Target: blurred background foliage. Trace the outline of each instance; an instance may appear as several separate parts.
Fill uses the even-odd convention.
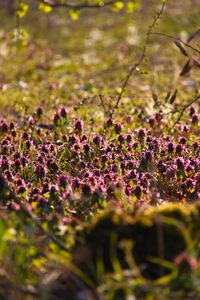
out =
[[[5,113],[10,112],[17,114],[25,109],[32,110],[33,105],[44,104],[48,109],[63,104],[69,106],[83,102],[84,97],[93,114],[93,106],[97,104],[96,94],[104,94],[108,102],[119,92],[123,80],[127,73],[129,68],[137,59],[141,51],[145,38],[145,34],[151,21],[161,4],[160,0],[120,1],[112,5],[97,9],[84,9],[76,11],[65,8],[57,8],[53,9],[40,1],[9,1],[1,1],[0,19],[1,25],[0,40],[0,60],[1,64],[0,71],[1,100],[0,105]],[[173,41],[161,36],[152,35],[147,57],[139,71],[135,73],[124,96],[122,107],[130,111],[134,106],[146,104],[151,111],[152,107],[149,102],[152,91],[158,93],[161,100],[168,91],[176,87],[181,89],[179,97],[198,89],[199,80],[195,69],[187,78],[180,78],[179,73],[185,62],[185,59],[173,43]],[[166,33],[186,40],[191,33],[198,29],[200,8],[197,0],[183,1],[167,1],[166,9],[155,31]],[[199,38],[193,41],[194,45],[199,47]],[[72,15],[78,12],[78,19]],[[73,1],[73,5],[81,2]],[[17,8],[18,17],[14,12]],[[92,3],[96,1],[82,1]]]

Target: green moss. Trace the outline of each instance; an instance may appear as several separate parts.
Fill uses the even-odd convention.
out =
[[[163,267],[156,266],[151,260],[152,257],[172,262],[177,256],[185,251],[192,254],[200,239],[200,231],[199,226],[200,220],[199,205],[168,204],[158,208],[148,208],[142,211],[138,210],[132,214],[125,214],[121,211],[107,211],[95,218],[92,223],[84,229],[83,234],[86,246],[90,249],[91,258],[95,266],[99,258],[97,253],[102,253],[102,258],[104,261],[104,267],[107,272],[113,271],[112,259],[111,255],[114,247],[119,261],[122,267],[127,268],[128,264],[125,258],[125,253],[120,247],[120,242],[130,240],[133,244],[132,254],[137,264],[142,271],[143,275],[149,278],[156,278],[163,274]]]

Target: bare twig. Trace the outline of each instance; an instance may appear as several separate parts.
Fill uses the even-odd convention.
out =
[[[200,50],[199,50],[196,48],[192,46],[188,43],[183,41],[182,39],[174,37],[174,36],[160,32],[151,32],[151,35],[159,35],[165,37],[166,37],[175,41],[177,41],[184,45],[185,46],[189,48],[195,52],[199,54],[200,54]]]
[[[9,186],[2,174],[0,172],[0,181],[3,187],[10,192],[10,195],[13,199],[20,207],[26,214],[28,216],[32,219],[32,220],[43,233],[51,240],[61,249],[68,252],[69,250],[61,240],[56,237],[53,233],[43,228],[43,227],[37,216],[30,211],[23,202],[21,198],[19,198],[16,194]]]
[[[144,45],[141,55],[136,63],[130,67],[130,69],[122,85],[121,91],[120,92],[117,98],[116,104],[114,106],[111,112],[111,115],[112,117],[115,111],[118,107],[123,95],[126,88],[130,79],[133,74],[141,64],[145,58],[148,45],[149,45],[150,39],[153,29],[162,15],[165,7],[165,2],[163,2],[161,8],[158,13],[154,16],[152,24],[150,25],[148,30],[146,34],[145,44]]]
[[[108,6],[110,6],[117,2],[119,0],[111,0],[106,2],[94,3],[84,3],[74,4],[66,2],[58,2],[50,0],[39,0],[39,1],[52,7],[53,8],[57,8],[61,7],[75,10],[88,9],[102,8]]]
[[[198,96],[193,99],[188,103],[180,109],[176,111],[175,110],[170,112],[173,114],[178,113],[179,111],[179,115],[178,117],[171,127],[170,127],[168,131],[170,132],[180,121],[186,109],[187,109],[195,103],[199,101],[200,99],[200,95],[196,95]]]

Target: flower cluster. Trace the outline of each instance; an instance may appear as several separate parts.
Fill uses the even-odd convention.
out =
[[[130,206],[139,205],[143,203],[156,205],[165,202],[179,201],[177,202],[194,201],[200,199],[200,145],[198,135],[190,129],[198,122],[197,114],[190,110],[191,128],[187,126],[180,126],[175,129],[175,134],[171,135],[158,131],[163,116],[157,114],[149,119],[147,127],[132,130],[124,128],[124,123],[110,119],[104,120],[101,126],[90,125],[90,131],[89,135],[83,120],[71,117],[65,108],[60,108],[53,116],[53,124],[44,126],[40,123],[44,114],[42,109],[38,108],[35,114],[27,118],[23,126],[3,120],[0,121],[0,169],[14,191],[33,209],[37,208],[42,215],[54,210],[65,215],[67,211],[74,211],[80,215],[91,210],[110,204],[118,206],[126,205]],[[17,209],[15,203],[9,203],[9,207]]]

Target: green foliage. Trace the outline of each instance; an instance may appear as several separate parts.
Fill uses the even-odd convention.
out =
[[[40,10],[47,14],[51,12],[53,11],[51,10],[53,10],[51,6],[42,2],[38,4],[40,5],[38,6],[39,10]]]
[[[119,1],[115,2],[112,6],[112,10],[116,12],[117,12],[123,9],[124,5],[123,1]]]
[[[140,2],[136,1],[129,1],[127,4],[127,13],[131,14],[136,10],[141,8],[141,6]]]
[[[75,10],[70,10],[69,13],[70,16],[73,21],[77,21],[79,18],[79,12]]]
[[[123,269],[129,269],[136,272],[136,277],[132,283],[132,293],[137,290],[137,285],[141,292],[147,283],[147,279],[153,279],[153,284],[164,287],[170,284],[180,287],[183,283],[182,279],[190,276],[194,271],[192,264],[197,260],[196,246],[199,242],[200,231],[196,229],[199,225],[199,205],[195,206],[184,206],[181,204],[170,204],[157,208],[151,208],[128,215],[121,211],[106,211],[96,217],[90,225],[87,225],[83,232],[85,248],[89,248],[90,255],[88,259],[89,266],[93,260],[94,268],[100,264],[99,259],[103,265],[101,268],[105,275],[113,272],[120,277],[121,284],[125,278]],[[103,276],[97,278],[105,286],[106,282],[102,281]],[[164,243],[164,250],[160,250],[160,243]],[[128,248],[122,247],[123,243],[127,244],[129,242]],[[87,262],[84,258],[84,269]],[[115,249],[113,253],[113,245]]]
[[[27,15],[29,8],[28,4],[21,2],[20,2],[17,9],[16,13],[17,15],[20,19]]]

